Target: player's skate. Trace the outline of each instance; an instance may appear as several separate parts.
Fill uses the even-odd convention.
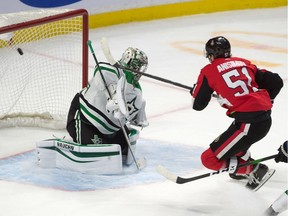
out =
[[[229,174],[230,178],[234,179],[235,180],[245,180],[249,178],[249,175],[245,174],[230,173]]]
[[[264,185],[270,178],[274,173],[275,171],[274,169],[270,169],[265,165],[260,163],[256,165],[255,164],[253,170],[249,175],[249,179],[247,185],[246,183],[246,187],[252,190],[256,191]]]

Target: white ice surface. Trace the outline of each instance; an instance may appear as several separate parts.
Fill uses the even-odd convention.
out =
[[[232,55],[251,59],[258,65],[279,73],[284,80],[284,87],[275,102],[272,114],[273,122],[269,135],[251,147],[252,157],[259,158],[275,154],[280,144],[287,140],[288,125],[287,110],[288,106],[287,75],[287,7],[272,9],[248,10],[190,16],[147,22],[126,24],[93,30],[89,33],[99,61],[106,61],[100,49],[99,39],[104,36],[108,38],[114,58],[120,58],[122,52],[130,45],[144,50],[149,58],[149,68],[147,72],[176,82],[191,86],[196,80],[199,70],[208,62],[202,55],[205,42],[211,37],[220,34],[226,36],[232,44]],[[0,216],[18,216],[22,215],[37,216],[74,216],[79,215],[90,216],[135,216],[167,216],[200,215],[239,216],[248,215],[255,216],[262,215],[264,210],[287,188],[287,164],[281,163],[277,164],[272,160],[265,163],[277,171],[268,183],[256,193],[248,191],[240,184],[232,180],[225,174],[218,175],[182,185],[179,185],[164,179],[158,182],[114,189],[107,189],[84,192],[71,192],[10,181],[0,180]],[[149,140],[176,143],[207,148],[210,142],[228,127],[232,120],[225,116],[225,110],[220,107],[214,98],[203,112],[198,112],[191,109],[190,96],[187,90],[153,80],[142,76],[142,85],[147,104],[147,112],[150,126],[142,130],[140,138]],[[67,135],[65,131],[58,131],[30,128],[0,129],[0,158],[4,159],[10,156],[34,149],[36,141],[52,137],[52,135],[61,136]],[[171,154],[171,160],[180,161],[181,155]],[[90,57],[90,67],[94,67],[94,59]],[[151,146],[150,152],[155,155],[161,153],[153,151]],[[192,176],[197,173],[189,172],[186,176]],[[200,171],[210,172],[203,167]]]

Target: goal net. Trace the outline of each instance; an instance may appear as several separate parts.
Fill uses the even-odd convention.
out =
[[[82,9],[78,10],[40,10],[0,15],[0,123],[0,127],[19,126],[33,126],[53,128],[65,128],[67,116],[71,102],[74,96],[82,87],[86,86],[88,77],[88,49],[87,45],[88,37],[88,14],[86,10]]]

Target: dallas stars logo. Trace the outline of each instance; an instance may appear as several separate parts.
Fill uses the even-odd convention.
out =
[[[102,144],[102,139],[97,136],[99,135],[94,135],[94,137],[95,138],[91,139],[94,144]]]
[[[127,106],[129,115],[131,115],[139,110],[136,106],[135,104],[136,100],[136,96],[135,98],[128,102],[127,101]]]

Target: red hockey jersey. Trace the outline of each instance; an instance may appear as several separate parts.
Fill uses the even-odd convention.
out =
[[[272,108],[271,97],[266,89],[262,88],[259,88],[259,83],[256,82],[256,73],[267,73],[263,70],[260,70],[248,60],[236,57],[232,57],[230,58],[217,58],[212,63],[205,66],[201,71],[198,77],[197,83],[194,87],[192,94],[193,98],[193,108],[196,110],[202,110],[207,106],[211,98],[211,94],[215,91],[219,97],[218,100],[221,106],[227,109],[227,116],[235,112],[252,112],[269,110]]]

